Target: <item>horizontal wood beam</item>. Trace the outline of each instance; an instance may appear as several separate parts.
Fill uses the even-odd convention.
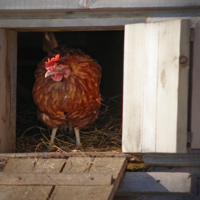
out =
[[[163,166],[174,167],[172,166],[181,167],[200,167],[200,153],[189,153],[185,154],[144,154],[143,157],[144,162],[147,164],[155,166]]]
[[[132,161],[134,160],[137,162],[143,162],[142,160],[142,156],[141,154],[131,153],[119,153],[101,152],[62,152],[63,153],[57,152],[37,152],[35,153],[0,153],[0,160],[8,160],[11,158],[60,158],[79,157],[98,157],[96,158],[105,157],[123,157],[127,159]]]
[[[124,25],[129,24],[151,22],[156,22],[169,20],[176,19],[190,19],[190,28],[200,27],[200,9],[195,9],[181,10],[169,10],[165,9],[157,10],[149,10],[133,11],[115,10],[105,11],[92,10],[94,11],[86,10],[75,11],[61,10],[47,10],[43,12],[36,10],[30,10],[28,13],[26,10],[16,11],[6,11],[0,10],[0,27],[5,28],[14,29],[18,31],[75,31],[98,30],[124,30]]]
[[[40,9],[38,10],[45,9],[54,9],[52,10],[61,9],[101,9],[110,8],[114,9],[121,8],[127,9],[128,8],[158,8],[156,7],[163,8],[167,8],[166,7],[170,8],[195,7],[200,6],[200,1],[198,0],[178,0],[174,1],[164,0],[157,1],[159,0],[126,0],[128,1],[120,0],[97,0],[93,1],[81,0],[48,0],[47,4],[45,0],[33,0],[35,1],[29,0],[8,0],[4,1],[0,1],[0,6],[1,10],[14,10],[12,9],[19,10],[23,9],[27,10]]]

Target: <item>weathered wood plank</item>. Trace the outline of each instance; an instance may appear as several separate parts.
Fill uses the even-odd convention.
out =
[[[0,8],[3,10],[7,10],[24,9],[28,10],[37,9],[45,10],[46,9],[52,10],[61,9],[105,9],[128,8],[155,8],[157,7],[162,8],[166,8],[166,7],[170,8],[187,7],[185,8],[191,7],[200,6],[200,2],[197,0],[178,0],[171,2],[167,0],[158,1],[156,0],[129,0],[125,2],[122,0],[109,0],[111,1],[103,0],[92,1],[76,0],[72,1],[68,0],[49,0],[48,4],[45,3],[45,1],[37,0],[33,1],[29,0],[8,0],[6,1],[1,1],[0,4]]]
[[[51,196],[50,200],[59,200],[63,199],[78,200],[108,200],[108,197],[113,186],[111,185],[109,186],[83,186],[79,187],[75,186],[70,186],[66,187],[66,186],[55,187],[55,189]]]
[[[113,199],[114,196],[120,183],[126,169],[127,163],[125,158],[96,158],[94,161],[94,163],[91,168],[90,171],[90,173],[96,173],[107,174],[112,173],[113,175],[114,182],[113,183],[113,188],[112,188],[108,197],[109,200]]]
[[[192,96],[191,115],[191,127],[192,137],[191,148],[200,148],[200,105],[199,107],[200,99],[200,58],[199,54],[200,50],[200,28],[195,28],[194,30],[194,34],[193,53],[193,60],[192,79]]]
[[[0,78],[1,82],[0,87],[0,96],[1,94],[0,103],[0,152],[2,153],[15,152],[16,128],[16,93],[17,59],[17,32],[8,30],[0,29]]]
[[[185,172],[189,173],[193,175],[197,175],[197,177],[200,177],[200,167],[183,167],[185,166],[179,167],[175,167],[177,166],[171,167],[155,166],[153,166],[149,168],[148,171],[149,172]]]
[[[137,153],[128,153],[104,152],[61,152],[63,153],[57,152],[39,152],[35,153],[5,153],[7,154],[0,153],[0,159],[3,160],[7,160],[10,158],[41,158],[46,159],[51,158],[66,158],[64,159],[71,157],[110,157],[116,158],[117,157],[123,157],[128,159],[129,160],[133,159],[139,162],[142,162],[142,155]]]
[[[106,187],[102,186],[89,186],[85,187],[85,186],[78,187],[70,186],[60,187],[56,186],[55,189],[52,194],[51,199],[61,199],[65,197],[66,196],[70,199],[77,199],[75,200],[84,199],[113,199],[115,193],[126,168],[126,158],[121,157],[115,158],[110,157],[96,158],[80,158],[72,157],[70,158],[69,158],[63,170],[63,173],[71,174],[72,173],[96,174],[100,174],[104,175],[108,174],[112,174],[114,180],[111,185]]]
[[[187,154],[145,154],[143,155],[143,159],[146,164],[158,166],[166,166],[173,167],[171,166],[184,167],[199,167],[200,165],[200,154],[198,153],[191,153]]]
[[[150,22],[156,22],[165,21],[173,19],[190,19],[190,28],[199,27],[200,25],[200,8],[193,7],[193,9],[184,9],[172,10],[159,8],[151,10],[149,8],[140,10],[126,10],[125,12],[123,8],[110,10],[108,11],[104,9],[102,13],[101,10],[96,10],[90,11],[83,9],[82,12],[76,11],[72,12],[68,10],[54,10],[53,14],[50,10],[44,10],[41,14],[41,10],[35,10],[33,9],[28,11],[26,10],[5,11],[2,10],[0,13],[0,27],[5,28],[11,28],[20,31],[69,31],[92,30],[124,30],[124,25],[128,24]],[[38,12],[40,13],[38,16]]]
[[[124,165],[126,166],[126,159],[124,158],[96,158],[94,161],[92,166],[90,170],[90,173],[94,173],[107,174],[112,173],[113,175],[113,179],[117,179],[121,170],[123,171]]]
[[[47,186],[51,185],[64,186],[88,186],[93,185],[97,186],[104,185],[111,185],[112,178],[112,174],[103,174],[105,175],[99,174],[65,174],[65,175],[60,173],[58,174],[35,174],[31,173],[17,174],[9,174],[3,173],[1,174],[0,175],[0,185],[40,185]]]
[[[66,161],[65,159],[29,159],[31,158],[26,159],[10,158],[3,171],[3,173],[27,173],[31,172],[36,173],[59,173],[63,166]]]
[[[62,172],[62,173],[67,174],[73,174],[88,173],[90,168],[93,163],[94,158],[86,157],[87,158],[83,157],[70,157],[67,161],[67,162]]]
[[[63,166],[61,164],[65,162],[65,159],[52,159],[48,161],[44,161],[44,159],[22,159],[12,158],[14,159],[9,159],[3,171],[3,174],[16,173],[29,173],[33,172],[38,173],[55,173],[60,172]],[[0,200],[22,200],[20,199],[29,200],[35,200],[36,199],[41,200],[48,199],[49,195],[51,194],[52,186],[19,186],[21,187],[13,186],[0,186]]]
[[[182,20],[180,21],[169,21],[164,23],[160,23],[159,38],[158,74],[157,105],[157,115],[156,146],[156,152],[186,153],[187,135],[187,120],[188,90],[189,57],[190,37],[189,20]]]
[[[32,172],[35,166],[36,162],[36,160],[34,159],[9,159],[8,163],[6,164],[4,168],[3,173],[9,174],[10,173],[25,173]]]
[[[43,200],[48,199],[49,193],[51,190],[52,186],[20,186],[20,190],[19,187],[19,186],[1,186],[0,189],[0,200],[37,200]]]
[[[117,18],[117,20],[114,19],[109,17],[110,18],[97,18],[93,17],[95,18],[89,18],[85,19],[79,18],[72,19],[64,18],[56,18],[51,20],[49,19],[40,19],[38,22],[38,19],[9,19],[5,24],[5,19],[0,19],[0,27],[5,28],[12,28],[20,30],[26,30],[39,31],[43,31],[51,29],[53,31],[60,31],[89,30],[93,30],[97,29],[98,30],[102,30],[106,29],[110,30],[114,29],[115,30],[123,30],[123,26],[126,24],[145,22],[145,17],[138,17],[132,18],[130,19],[125,17]]]
[[[144,195],[146,193],[165,193],[163,194],[172,193],[181,193],[186,195],[189,194],[196,194],[196,187],[197,181],[195,177],[193,177],[188,173],[183,173],[157,172],[126,172],[122,180],[118,189],[119,194],[120,193],[127,192],[137,193],[135,192],[140,192]]]
[[[41,158],[35,161],[35,166],[33,170],[34,173],[57,173],[61,172],[61,171],[67,160],[68,159],[53,159],[55,158],[47,159],[43,159]]]
[[[185,20],[174,20],[165,22],[157,23],[125,25],[125,32],[124,67],[124,84],[123,107],[123,124],[122,147],[123,152],[150,152],[181,153],[186,152],[187,130],[187,104],[189,57],[189,21]]]

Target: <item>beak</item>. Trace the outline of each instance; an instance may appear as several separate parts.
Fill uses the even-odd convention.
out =
[[[45,78],[49,77],[47,76],[55,75],[55,72],[53,71],[47,71],[45,74]]]

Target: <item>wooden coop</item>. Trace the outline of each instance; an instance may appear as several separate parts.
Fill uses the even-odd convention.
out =
[[[25,199],[133,199],[148,200],[152,199],[195,200],[200,199],[200,82],[200,0],[159,1],[155,0],[134,0],[130,1],[116,0],[79,0],[36,1],[26,0],[8,0],[0,2],[0,146],[0,200]],[[97,53],[104,58],[105,66],[103,70],[103,88],[109,93],[123,93],[122,136],[122,152],[44,152],[16,153],[16,130],[17,82],[20,78],[17,72],[26,70],[18,60],[25,55],[34,56],[40,53],[37,48],[37,35],[48,30],[62,36],[66,34],[71,41],[76,40],[75,46],[89,44],[88,48],[92,53],[96,51],[94,45],[100,45]],[[20,48],[20,43],[24,41],[28,34],[29,47],[37,50],[27,54],[27,49]],[[33,62],[36,68],[38,56]],[[25,75],[28,81],[30,75]],[[79,39],[74,37],[78,35]]]

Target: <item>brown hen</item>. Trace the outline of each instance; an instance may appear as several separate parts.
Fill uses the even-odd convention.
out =
[[[81,145],[80,141],[79,130],[85,128],[97,119],[99,108],[101,104],[101,99],[99,87],[101,76],[101,67],[96,61],[89,56],[85,54],[80,50],[76,49],[71,49],[59,50],[58,48],[50,52],[39,64],[35,74],[36,80],[33,89],[33,99],[38,108],[38,115],[40,120],[46,125],[52,129],[51,142],[53,145],[57,129],[67,125],[74,128],[76,137],[76,145]]]

